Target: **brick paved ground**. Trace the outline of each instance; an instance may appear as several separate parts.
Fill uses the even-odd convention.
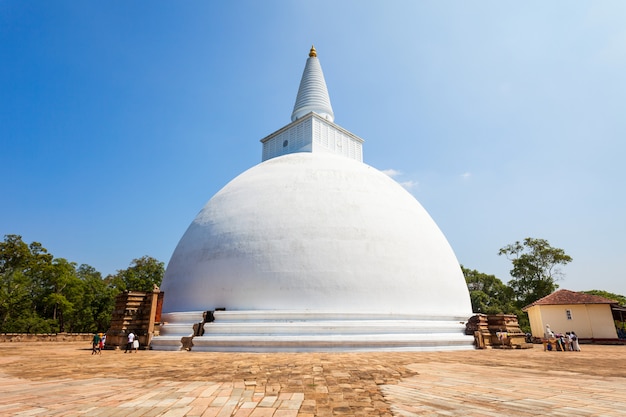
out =
[[[199,416],[276,417],[301,416],[531,416],[542,415],[565,416],[626,416],[626,346],[583,346],[583,352],[544,352],[540,346],[529,350],[492,350],[457,352],[399,353],[296,353],[276,354],[170,352],[143,351],[125,354],[121,351],[106,351],[100,356],[91,356],[89,346],[73,343],[2,343],[0,347],[0,416]]]

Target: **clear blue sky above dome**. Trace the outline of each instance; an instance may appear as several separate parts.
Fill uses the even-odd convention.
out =
[[[328,87],[336,123],[365,139],[364,161],[398,179],[421,202],[444,232],[462,265],[509,280],[510,261],[496,255],[500,247],[526,237],[544,238],[573,257],[560,287],[573,290],[602,289],[626,295],[626,280],[622,264],[626,256],[626,197],[623,159],[626,154],[626,3],[621,1],[441,2],[282,1],[216,2],[57,2],[1,1],[0,6],[0,169],[3,186],[0,202],[0,234],[21,234],[26,242],[40,241],[54,256],[92,265],[105,275],[127,267],[131,260],[146,254],[167,262],[184,231],[206,201],[232,178],[261,161],[261,139],[289,122],[310,45],[315,44]]]

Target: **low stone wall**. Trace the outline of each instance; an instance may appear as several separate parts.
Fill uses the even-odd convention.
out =
[[[84,342],[82,341],[89,342],[93,339],[93,333],[64,333],[42,334],[7,333],[0,333],[0,343],[7,342]]]

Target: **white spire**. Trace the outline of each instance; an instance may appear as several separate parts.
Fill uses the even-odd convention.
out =
[[[294,121],[311,112],[313,112],[332,122],[334,121],[334,116],[328,92],[322,70],[314,46],[312,46],[305,67],[301,80],[294,108],[290,119]]]

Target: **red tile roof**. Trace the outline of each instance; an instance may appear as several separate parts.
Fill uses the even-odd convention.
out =
[[[618,304],[618,301],[599,296],[584,293],[561,289],[530,304],[522,309],[524,311],[533,306],[538,305],[554,305],[577,304]]]

